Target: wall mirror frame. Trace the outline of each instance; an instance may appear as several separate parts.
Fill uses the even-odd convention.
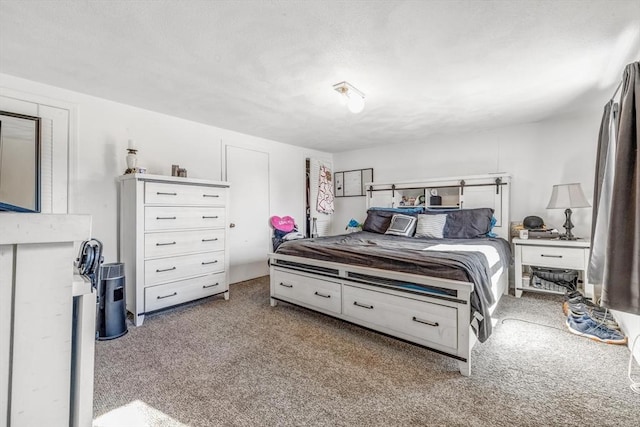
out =
[[[0,111],[0,211],[33,212],[41,212],[41,161],[40,157],[41,149],[41,121],[40,117],[31,116],[4,111]]]

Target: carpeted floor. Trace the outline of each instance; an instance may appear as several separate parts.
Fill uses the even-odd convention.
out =
[[[131,327],[128,334],[118,339],[96,343],[94,426],[286,426],[551,426],[640,426],[640,395],[631,392],[627,378],[628,348],[606,345],[570,334],[564,325],[560,297],[527,293],[520,299],[504,296],[496,313],[497,324],[489,340],[473,349],[472,377],[460,376],[456,362],[433,352],[282,302],[275,309],[269,306],[268,277],[232,285],[230,301],[215,297],[147,317],[142,327]]]

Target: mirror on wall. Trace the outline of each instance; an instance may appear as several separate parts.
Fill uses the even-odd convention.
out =
[[[40,118],[3,111],[0,111],[0,211],[35,212],[40,212]]]

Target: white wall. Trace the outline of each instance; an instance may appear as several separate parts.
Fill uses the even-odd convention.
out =
[[[374,167],[374,181],[381,182],[502,172],[512,174],[511,203],[511,221],[521,221],[525,216],[534,215],[542,217],[547,225],[563,230],[564,210],[546,210],[553,184],[576,182],[581,183],[588,200],[592,201],[596,148],[601,113],[597,111],[576,116],[565,117],[538,123],[507,127],[479,132],[436,136],[426,138],[423,144],[390,143],[388,146],[334,154],[334,167],[335,171]],[[342,232],[351,217],[363,221],[366,217],[365,197],[351,198],[337,198],[334,232]],[[573,211],[574,232],[577,236],[588,237],[590,233],[591,207]]]
[[[227,144],[259,149],[270,154],[270,215],[290,215],[301,222],[304,217],[304,194],[305,158],[310,156],[331,158],[330,154],[306,149],[198,123],[27,80],[0,73],[0,90],[19,91],[26,98],[49,99],[77,105],[77,125],[70,132],[76,132],[76,147],[71,147],[69,195],[69,213],[85,213],[93,215],[93,236],[105,244],[105,262],[115,262],[117,258],[117,187],[115,178],[126,170],[125,158],[128,139],[134,139],[138,154],[138,166],[147,168],[147,173],[170,175],[172,163],[187,169],[189,177],[219,180],[223,179],[223,145]]]

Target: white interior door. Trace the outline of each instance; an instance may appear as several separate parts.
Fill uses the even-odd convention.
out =
[[[229,277],[230,283],[235,283],[266,275],[268,275],[267,255],[271,250],[271,230],[269,224],[269,153],[231,146],[226,146],[226,180],[231,183],[230,200],[229,236],[230,240],[230,264]]]

